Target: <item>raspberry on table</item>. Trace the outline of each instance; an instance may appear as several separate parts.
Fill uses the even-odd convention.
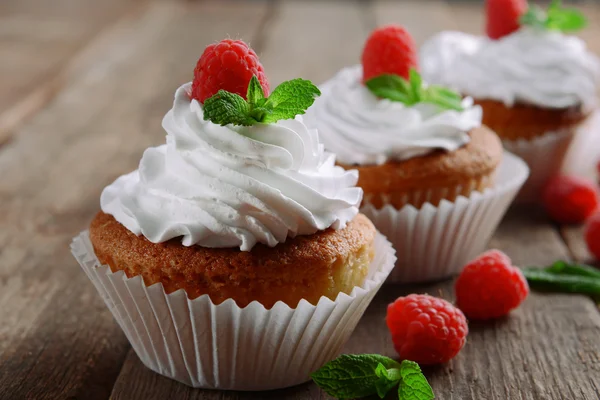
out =
[[[254,51],[245,42],[238,40],[225,39],[218,43],[207,46],[197,63],[194,74],[191,97],[202,103],[222,89],[240,95],[245,99],[249,82],[253,75],[257,77],[263,89],[266,98],[269,94],[269,85],[263,67]]]
[[[463,313],[449,302],[445,300],[427,295],[417,294],[412,294],[405,297],[401,297],[388,306],[386,321],[391,334],[394,346],[401,359],[407,359],[425,365],[444,363],[455,357],[465,344],[468,331],[467,321]]]
[[[585,240],[588,248],[590,252],[596,259],[596,260],[600,260],[600,212],[597,212],[586,221],[584,233]]]
[[[363,82],[383,74],[393,74],[398,75],[408,80],[410,68],[418,68],[418,58],[415,43],[412,37],[403,27],[394,25],[387,25],[379,28],[373,31],[367,40],[362,55],[363,77]]]
[[[486,32],[488,37],[492,39],[499,39],[512,33],[518,30],[520,27],[519,19],[528,10],[528,4],[526,0],[486,0]]]
[[[510,257],[498,250],[491,250],[484,253],[464,267],[455,284],[455,290],[457,306],[463,311],[468,318],[473,319],[483,320],[501,317],[508,314],[511,310],[516,308],[522,303],[529,293],[529,285],[519,268],[513,266]]]
[[[583,178],[563,175],[559,175],[551,179],[546,185],[542,194],[542,199],[544,207],[551,218],[558,223],[571,224],[583,223],[587,217],[591,216],[599,208],[599,200],[597,187],[594,182]]]

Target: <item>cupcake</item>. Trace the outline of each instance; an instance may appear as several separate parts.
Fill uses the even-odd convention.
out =
[[[362,56],[362,65],[344,68],[320,87],[322,94],[307,112],[306,121],[310,127],[318,129],[327,150],[335,153],[340,166],[348,170],[358,169],[359,173],[358,185],[365,191],[361,211],[373,221],[378,229],[391,240],[397,250],[398,262],[390,280],[397,282],[430,281],[453,275],[470,259],[482,250],[527,174],[527,169],[520,160],[509,154],[504,154],[500,140],[494,132],[482,124],[482,110],[470,97],[464,98],[447,88],[423,82],[419,73],[417,55],[413,39],[401,26],[387,26],[375,30],[367,40]]]
[[[597,91],[600,80],[600,61],[589,52],[581,39],[561,32],[581,28],[585,23],[585,17],[575,10],[562,8],[560,2],[554,1],[546,12],[536,6],[528,7],[526,1],[489,0],[487,4],[487,38],[459,32],[442,32],[430,39],[421,49],[422,73],[427,81],[452,87],[469,96],[483,109],[483,122],[499,135],[506,149],[522,157],[531,167],[531,175],[520,196],[521,200],[536,201],[548,179],[560,171],[570,145],[578,134],[587,131],[596,106]]]
[[[120,177],[102,191],[101,208],[88,229],[73,241],[72,251],[108,305],[143,363],[156,372],[196,387],[244,390],[276,389],[310,380],[310,374],[336,355],[394,264],[393,248],[366,217],[358,213],[363,191],[355,186],[358,174],[335,165],[335,156],[324,151],[316,130],[306,128],[301,116],[320,92],[311,82],[298,78],[281,84],[269,96],[269,85],[257,56],[243,41],[226,40],[206,48],[196,67],[193,81],[176,90],[173,107],[163,119],[167,144],[145,150],[137,170]]]

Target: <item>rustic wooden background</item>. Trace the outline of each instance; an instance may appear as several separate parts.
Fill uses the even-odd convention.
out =
[[[144,148],[164,142],[160,120],[170,107],[175,88],[191,78],[194,65],[205,45],[228,36],[247,39],[260,55],[273,85],[298,76],[321,82],[342,67],[357,62],[366,34],[378,24],[393,22],[406,25],[419,44],[438,30],[451,28],[480,33],[482,24],[481,2],[405,1],[284,1],[1,0],[0,11],[0,399],[307,399],[328,398],[311,383],[287,390],[255,394],[194,390],[155,374],[143,367],[102,301],[69,252],[70,239],[87,225],[99,207],[100,190],[117,176],[135,168]],[[467,345],[457,358],[445,366],[425,370],[439,399],[600,399],[600,313],[592,300],[582,296],[534,293],[518,311],[508,318],[489,324],[472,324]],[[580,227],[558,227],[534,208],[515,208],[509,213],[490,245],[506,251],[520,265],[544,265],[560,258],[587,260]],[[373,352],[395,355],[383,321],[386,304],[402,294],[419,290],[452,299],[452,281],[409,288],[388,285],[377,297],[347,345],[346,352]],[[580,34],[600,53],[600,5],[582,4],[593,25]]]

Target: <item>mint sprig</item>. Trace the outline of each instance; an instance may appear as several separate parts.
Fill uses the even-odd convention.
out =
[[[540,269],[535,267],[524,268],[522,271],[528,282],[532,288],[547,291],[585,294],[593,296],[600,296],[600,271],[590,266],[578,264],[572,264],[562,261],[558,261],[548,267]]]
[[[296,79],[284,82],[274,89],[269,97],[265,97],[263,89],[257,77],[253,75],[248,86],[246,100],[237,94],[220,89],[216,94],[205,100],[203,107],[204,119],[220,125],[226,125],[230,124],[248,126],[260,123],[273,123],[283,119],[292,119],[297,115],[304,114],[320,94],[319,89],[308,80]]]
[[[421,76],[415,69],[411,69],[409,73],[409,81],[400,76],[392,74],[384,74],[371,79],[365,82],[368,89],[374,94],[379,97],[402,103],[408,106],[412,106],[419,103],[428,103],[433,104],[442,109],[463,111],[461,95],[445,87],[434,85],[424,85]]]
[[[363,354],[361,355],[343,355],[325,365],[311,376],[316,384],[328,394],[339,399],[352,399],[375,395],[383,399],[394,387],[398,386],[398,400],[430,400],[434,398],[432,390],[417,364],[411,361],[406,360],[400,363],[390,358],[375,354]]]
[[[537,5],[533,5],[528,8],[527,12],[520,17],[520,24],[543,30],[553,30],[565,32],[570,32],[577,31],[583,28],[587,25],[587,20],[584,14],[580,11],[576,9],[563,7],[560,0],[553,0],[546,11]]]

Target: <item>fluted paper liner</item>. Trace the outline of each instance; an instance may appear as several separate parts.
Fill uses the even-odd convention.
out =
[[[532,203],[540,201],[542,192],[549,179],[563,171],[580,175],[585,169],[588,173],[597,160],[599,146],[597,141],[598,135],[595,130],[598,126],[599,113],[595,112],[575,127],[554,132],[549,132],[532,140],[503,140],[503,144],[506,149],[523,159],[528,165],[530,169],[530,176],[517,196],[516,201],[523,203]]]
[[[127,278],[123,271],[113,273],[108,266],[100,264],[93,251],[88,232],[84,231],[72,241],[71,248],[73,254],[104,300],[142,362],[153,371],[194,387],[239,390],[267,390],[288,387],[308,381],[311,373],[337,356],[372,299],[393,268],[396,259],[391,244],[378,232],[375,241],[375,256],[364,284],[354,288],[350,294],[340,293],[334,301],[323,296],[315,306],[302,299],[296,308],[291,308],[281,301],[268,310],[256,301],[241,309],[230,299],[216,306],[206,294],[190,301],[183,289],[167,295],[161,283],[146,286],[140,276]]]
[[[584,122],[570,147],[564,162],[563,168],[563,172],[567,174],[582,176],[593,179],[596,177],[596,165],[600,160],[600,111],[596,111]]]
[[[399,283],[412,283],[439,280],[457,274],[466,263],[483,251],[504,214],[528,176],[528,167],[521,159],[505,151],[503,160],[498,169],[495,186],[482,192],[473,192],[470,197],[459,196],[454,202],[443,200],[437,207],[429,203],[418,209],[411,205],[396,209],[389,204],[378,210],[371,204],[364,205],[360,211],[372,220],[379,231],[391,241],[396,250],[397,260],[396,267],[389,276],[388,282]]]

